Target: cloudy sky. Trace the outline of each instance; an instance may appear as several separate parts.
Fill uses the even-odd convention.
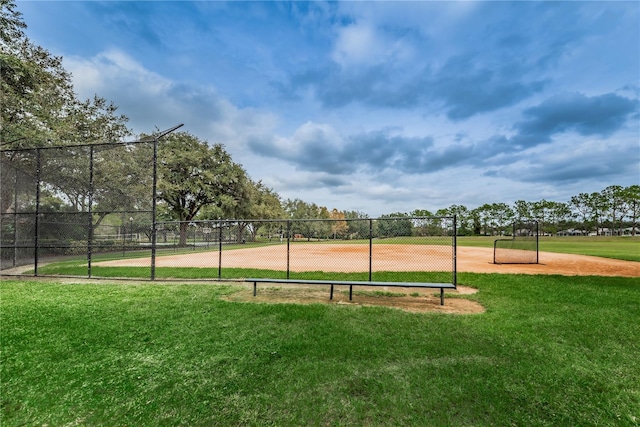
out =
[[[222,143],[254,180],[261,180],[285,198],[297,198],[339,210],[359,210],[373,216],[417,209],[435,210],[459,203],[473,209],[483,203],[548,200],[566,202],[574,194],[599,191],[612,184],[626,186],[640,183],[640,3],[636,2],[303,2],[169,2],[19,1],[18,8],[28,26],[27,36],[54,54],[62,57],[81,99],[97,94],[114,102],[137,134],[185,123],[183,129],[211,143]]]

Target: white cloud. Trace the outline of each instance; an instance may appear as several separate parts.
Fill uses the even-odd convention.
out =
[[[213,143],[220,142],[229,145],[243,145],[249,136],[269,133],[278,122],[274,114],[251,108],[240,109],[218,94],[215,88],[210,86],[195,86],[173,81],[145,68],[142,64],[122,51],[109,50],[87,59],[76,57],[66,57],[64,66],[72,72],[74,87],[80,98],[90,98],[96,93],[119,106],[121,112],[130,118],[130,124],[136,133],[153,131],[155,127],[163,128],[184,122],[187,130]]]
[[[428,2],[248,3],[216,5],[197,4],[196,11],[180,2],[108,3],[82,2],[85,20],[69,12],[69,3],[31,5],[25,3],[32,14],[47,15],[29,31],[41,30],[40,39],[56,43],[81,99],[99,95],[117,104],[135,132],[148,132],[184,123],[184,129],[212,143],[221,142],[254,179],[262,180],[285,198],[299,198],[331,208],[364,211],[372,215],[417,209],[435,210],[459,203],[471,207],[501,201],[549,199],[564,200],[576,193],[598,191],[610,184],[627,185],[638,177],[638,108],[606,116],[606,100],[638,105],[637,4],[578,3]],[[65,34],[56,27],[45,33],[43,23],[66,14],[76,30]],[[185,14],[179,19],[194,25],[164,27],[166,17],[177,11]],[[126,34],[105,27],[100,33],[100,22],[118,22],[126,16]],[[583,94],[569,102],[556,96],[567,91]],[[540,143],[526,145],[520,138],[525,130]],[[595,131],[596,124],[608,125]]]
[[[131,87],[138,86],[136,92],[148,94],[158,94],[168,90],[172,83],[158,74],[147,70],[139,63],[122,51],[115,49],[111,49],[88,59],[71,56],[64,57],[64,66],[73,74],[74,87],[80,97],[91,97],[95,92],[100,94],[107,92],[120,93],[118,89],[125,85]]]
[[[405,61],[412,56],[412,49],[403,38],[392,37],[373,25],[366,23],[354,23],[338,29],[337,37],[332,55],[332,59],[337,63],[346,68],[354,66],[372,66],[385,63],[400,61]]]

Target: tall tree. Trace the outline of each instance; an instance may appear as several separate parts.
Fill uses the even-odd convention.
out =
[[[397,212],[386,215],[382,215],[376,222],[377,226],[378,237],[388,237],[411,236],[413,232],[413,226],[409,214]]]
[[[596,230],[596,235],[600,235],[602,231],[602,221],[605,213],[607,209],[607,203],[605,198],[601,192],[592,192],[589,199],[592,205],[592,221],[594,222]]]
[[[521,222],[527,221],[531,220],[533,216],[532,213],[532,208],[531,203],[523,200],[517,200],[514,204],[513,209],[516,221]]]
[[[631,235],[636,237],[636,229],[638,225],[638,219],[640,212],[640,185],[632,185],[624,189],[624,193],[623,197],[627,208],[626,211],[631,220]]]
[[[569,204],[581,219],[582,226],[588,235],[591,230],[591,222],[593,218],[594,208],[594,204],[592,200],[592,195],[588,193],[578,193],[580,194],[571,197]]]
[[[349,239],[355,239],[368,238],[372,232],[369,217],[366,213],[358,211],[344,211],[345,220],[347,220]]]
[[[255,241],[258,229],[263,228],[270,235],[274,234],[279,228],[282,225],[266,221],[255,221],[262,220],[278,219],[282,218],[284,213],[279,196],[274,190],[264,185],[261,181],[255,182],[248,178],[245,181],[246,188],[243,203],[240,203],[234,217],[252,221],[240,221],[238,225],[241,232],[245,229],[249,230],[251,241]]]
[[[612,185],[605,188],[601,193],[608,212],[606,212],[611,222],[611,235],[621,234],[622,222],[621,221],[625,214],[624,210],[625,206],[625,196],[623,187],[618,185]],[[618,226],[618,230],[616,232],[616,225]]]
[[[539,228],[542,233],[548,232],[547,227],[550,219],[551,213],[552,203],[544,199],[532,203],[532,213],[533,217],[537,220],[539,224]]]
[[[51,55],[46,49],[31,42],[22,31],[26,26],[13,1],[0,0],[0,142],[7,148],[33,148],[54,145],[73,145],[100,142],[119,142],[131,134],[126,125],[127,117],[116,114],[116,106],[97,96],[91,100],[79,101],[74,93],[70,74],[62,67],[62,58]],[[46,185],[65,198],[69,205],[77,210],[86,210],[87,196],[89,192],[89,154],[79,147],[64,156],[49,156],[43,167],[46,171]],[[25,152],[5,151],[2,156],[2,166],[0,170],[0,212],[7,212],[11,203],[16,171],[35,171],[35,157]],[[102,159],[96,154],[102,168],[114,171],[126,163],[126,156],[114,164],[114,156],[106,156]],[[109,197],[108,185],[116,180],[112,179],[101,183],[96,182],[95,188],[102,188],[99,197],[103,202]],[[120,181],[116,191],[132,194],[131,188],[125,189]],[[117,178],[117,173],[106,173]]]
[[[159,144],[158,157],[158,196],[166,205],[168,213],[176,220],[180,221],[180,245],[186,245],[188,222],[194,220],[203,207],[216,205],[225,215],[233,212],[243,201],[246,189],[246,174],[240,165],[234,163],[222,145],[218,144],[210,146],[205,142],[186,132],[177,132],[168,136]]]
[[[23,31],[26,27],[26,25],[22,19],[22,14],[17,9],[15,1],[11,0],[0,0],[0,41],[4,43],[9,43],[13,40],[21,39],[24,35]]]
[[[472,232],[473,224],[471,216],[469,210],[466,206],[453,204],[449,207],[445,209],[445,215],[450,216],[456,215],[457,227],[458,228],[457,233],[459,235],[467,235]]]
[[[348,225],[345,219],[345,214],[335,208],[331,210],[330,216],[333,221],[331,224],[331,232],[335,240],[339,237],[344,238],[348,230]]]

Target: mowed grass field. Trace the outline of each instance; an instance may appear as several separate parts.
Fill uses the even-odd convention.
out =
[[[479,288],[479,293],[468,297],[482,303],[488,311],[475,315],[413,314],[386,308],[331,305],[255,304],[225,302],[221,297],[236,290],[230,286],[199,284],[61,284],[31,281],[2,281],[1,288],[2,425],[539,425],[638,425],[640,418],[640,280],[624,278],[460,274],[461,283]]]
[[[595,256],[632,261],[640,261],[640,236],[611,237],[607,236],[569,237],[541,236],[539,239],[539,250],[545,252],[551,252]],[[460,246],[488,247],[492,247],[496,237],[468,237],[464,236],[457,239]]]
[[[218,284],[97,282],[73,283],[33,280],[3,280],[0,284],[0,426],[36,425],[191,426],[232,425],[354,425],[407,426],[582,425],[640,426],[640,278],[619,278],[512,275],[459,273],[459,283],[479,289],[477,294],[447,297],[474,299],[487,309],[481,314],[409,313],[390,308],[324,304],[306,305],[227,302],[224,297],[247,288]]]

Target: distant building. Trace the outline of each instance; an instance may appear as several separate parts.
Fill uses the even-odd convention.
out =
[[[559,236],[587,236],[589,235],[588,231],[584,230],[574,229],[569,229],[565,230],[557,231],[556,235]]]

